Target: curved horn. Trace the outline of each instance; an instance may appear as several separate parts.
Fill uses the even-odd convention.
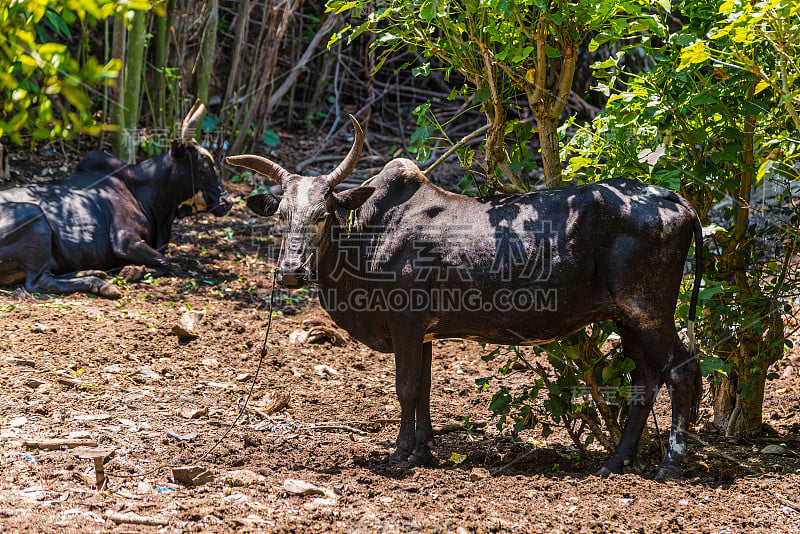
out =
[[[194,136],[194,131],[200,118],[205,110],[204,105],[198,99],[188,113],[185,119],[183,120],[181,128],[181,142],[185,145],[190,145]]]
[[[364,141],[364,135],[361,127],[353,115],[349,115],[355,131],[355,137],[353,145],[349,153],[336,169],[330,173],[327,177],[328,182],[332,188],[340,184],[354,169],[360,157]]]
[[[278,184],[282,184],[284,179],[292,174],[277,164],[263,157],[254,155],[238,155],[236,156],[230,156],[225,159],[225,162],[231,165],[243,167],[249,169],[265,176]]]
[[[180,137],[180,141],[182,144],[186,144],[185,142],[188,134],[187,129],[187,122],[192,116],[196,110],[200,100],[196,100],[186,115],[181,122]]]

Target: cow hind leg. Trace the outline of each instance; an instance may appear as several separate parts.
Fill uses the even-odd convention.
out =
[[[702,392],[702,377],[699,363],[696,357],[691,356],[676,334],[674,339],[671,357],[672,366],[665,380],[671,397],[672,413],[672,423],[669,439],[669,448],[656,476],[657,481],[680,475],[679,466],[685,455],[686,449],[687,434],[689,427],[696,419]]]
[[[94,276],[76,276],[76,274],[54,276],[51,270],[51,264],[53,256],[53,249],[52,245],[53,237],[52,231],[46,220],[37,213],[24,227],[24,236],[16,236],[15,245],[8,253],[8,259],[20,265],[25,274],[25,288],[29,293],[52,293],[88,292],[111,298],[117,298],[121,296],[121,292],[114,286]]]
[[[636,368],[631,374],[632,379],[631,390],[637,394],[632,397],[632,406],[619,443],[613,455],[596,474],[600,476],[606,476],[612,473],[621,473],[624,467],[633,460],[648,417],[662,382],[660,374],[663,365],[658,362],[666,362],[666,350],[659,351],[660,344],[657,336],[650,336],[633,329],[620,328],[624,353],[636,363]]]

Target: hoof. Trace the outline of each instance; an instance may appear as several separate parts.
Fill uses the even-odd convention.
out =
[[[32,299],[33,295],[24,288],[20,287],[14,290],[14,300],[25,300]]]
[[[434,457],[430,451],[417,451],[408,458],[408,459],[412,464],[422,466],[431,466],[434,462]]]
[[[142,280],[147,272],[145,267],[143,266],[125,265],[127,266],[123,267],[118,276],[124,280],[128,283],[138,282],[138,281]]]
[[[607,478],[610,474],[611,476],[612,472],[608,467],[604,466],[603,465],[595,474],[595,476],[597,476],[601,478]]]
[[[616,468],[605,463],[594,475],[602,478],[606,478],[613,474],[623,474],[622,466]]]
[[[408,463],[413,461],[414,455],[412,452],[398,449],[388,457],[389,461],[400,463]]]
[[[681,473],[680,469],[674,466],[667,466],[659,468],[654,480],[661,482],[665,481],[669,479],[676,479],[681,477]]]
[[[121,298],[123,294],[119,288],[115,286],[110,284],[106,284],[98,290],[98,294],[103,297],[111,299],[116,299]]]
[[[108,276],[106,272],[98,270],[86,270],[82,271],[79,271],[74,274],[75,279],[76,278],[95,277],[100,278],[107,278]]]

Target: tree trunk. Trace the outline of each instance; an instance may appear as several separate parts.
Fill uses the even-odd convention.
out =
[[[0,143],[0,183],[8,181],[10,178],[8,163],[8,156],[6,152],[2,143]]]
[[[779,339],[783,331],[783,324],[774,302],[755,294],[748,277],[748,267],[751,263],[750,255],[751,245],[747,235],[750,213],[749,196],[754,177],[752,171],[754,167],[754,135],[756,116],[745,116],[742,163],[739,174],[738,208],[730,239],[724,242],[722,258],[718,263],[720,278],[731,280],[737,285],[736,298],[741,304],[741,313],[745,316],[759,316],[762,320],[755,326],[747,326],[733,341],[731,349],[727,351],[732,368],[728,377],[722,376],[720,384],[712,388],[714,415],[714,424],[728,436],[753,437],[761,433],[764,392],[768,367],[782,356],[782,343],[776,344],[774,338]],[[748,91],[748,101],[754,97],[755,83],[751,82]],[[768,335],[764,336],[765,328],[768,324]]]
[[[558,38],[548,44],[547,17],[540,17],[534,39],[536,43],[536,66],[533,83],[526,83],[526,95],[537,122],[546,188],[559,187],[562,182],[561,162],[557,129],[560,115],[564,108],[571,92],[577,61],[577,47],[569,33],[556,28]],[[558,59],[553,58],[547,60],[547,45],[560,49],[561,55]]]
[[[759,353],[763,346],[757,333],[748,331],[742,337],[734,357],[734,368],[728,377],[722,376],[719,384],[712,388],[714,413],[714,425],[727,436],[750,438],[757,436],[761,433],[763,404],[767,367],[772,363],[770,357]]]
[[[127,31],[122,17],[114,17],[113,37],[111,57],[120,61],[120,71],[114,83],[114,100],[111,111],[111,123],[117,126],[117,130],[113,133],[112,144],[112,149],[115,155],[120,156],[122,148],[126,143],[126,128],[124,111],[125,107],[125,49]]]
[[[119,154],[120,159],[129,163],[135,163],[136,153],[135,141],[140,111],[142,78],[146,33],[147,11],[135,11],[132,25],[129,35],[129,44],[126,55],[125,64],[124,116],[124,123],[127,135]]]
[[[712,403],[714,418],[713,423],[720,432],[726,433],[736,408],[738,379],[735,370],[731,370],[728,376],[720,375],[717,382],[712,385],[711,389],[712,399]]]
[[[560,187],[562,184],[562,178],[560,154],[560,144],[557,131],[558,125],[558,117],[552,117],[545,113],[541,114],[536,113],[537,127],[540,143],[546,188]]]
[[[208,105],[209,87],[209,80],[213,71],[213,65],[215,54],[218,20],[218,0],[212,0],[207,3],[208,11],[204,25],[204,29],[200,49],[200,54],[198,58],[197,83],[197,98],[204,104]],[[202,115],[198,123],[198,131],[202,131]]]

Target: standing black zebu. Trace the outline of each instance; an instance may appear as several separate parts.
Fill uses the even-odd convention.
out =
[[[401,424],[393,458],[423,463],[430,460],[433,437],[429,409],[432,339],[463,338],[499,344],[538,344],[564,337],[590,323],[611,319],[620,331],[625,354],[634,361],[633,386],[645,392],[641,402],[634,402],[618,448],[599,473],[619,472],[632,457],[657,393],[664,382],[670,387],[673,416],[668,450],[657,477],[676,472],[685,453],[686,429],[696,414],[701,394],[700,372],[690,327],[690,352],[684,347],[676,331],[674,315],[686,257],[693,238],[702,243],[698,217],[684,199],[667,190],[626,180],[611,180],[583,186],[477,199],[446,192],[432,184],[410,160],[393,160],[367,185],[337,193],[333,190],[355,168],[364,136],[353,118],[357,138],[348,156],[329,176],[298,176],[259,156],[244,155],[226,158],[228,163],[252,169],[283,185],[282,200],[264,194],[249,198],[248,205],[264,217],[278,212],[284,223],[284,238],[276,274],[280,284],[296,288],[312,278],[319,282],[321,303],[336,323],[374,350],[396,353],[396,390],[401,404]],[[689,317],[694,317],[700,273],[698,261]]]

